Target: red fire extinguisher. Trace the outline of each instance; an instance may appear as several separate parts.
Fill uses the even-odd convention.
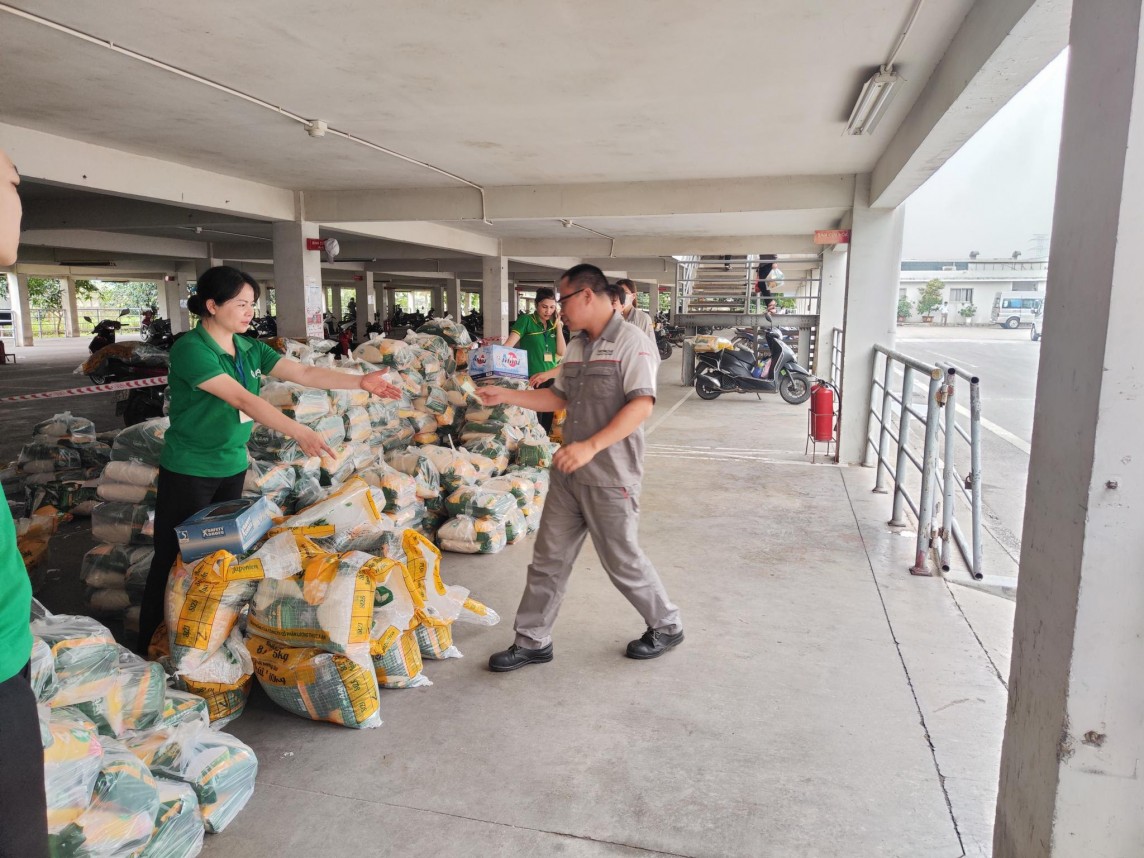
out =
[[[814,440],[818,442],[828,442],[834,440],[834,392],[828,384],[819,382],[812,387],[811,401],[812,431]]]

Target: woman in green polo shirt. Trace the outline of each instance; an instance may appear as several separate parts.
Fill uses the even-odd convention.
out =
[[[209,269],[197,280],[196,293],[188,301],[188,309],[201,318],[201,323],[171,346],[168,380],[170,395],[170,423],[160,461],[154,528],[155,551],[141,608],[138,651],[144,655],[155,630],[163,619],[165,592],[170,570],[179,552],[175,528],[197,511],[213,503],[241,498],[248,462],[246,446],[255,421],[292,438],[308,456],[332,452],[318,432],[290,418],[258,396],[263,376],[311,387],[329,389],[363,389],[385,398],[399,398],[402,392],[382,378],[381,372],[359,376],[302,364],[283,358],[263,342],[244,336],[253,316],[260,288],[252,276],[226,265]]]
[[[518,317],[505,343],[508,348],[519,344],[527,353],[531,388],[549,387],[554,383],[560,359],[564,354],[566,344],[554,292],[551,288],[543,287],[537,290],[535,298],[536,309],[534,313]],[[552,412],[538,412],[538,420],[547,432],[551,433],[553,417]]]

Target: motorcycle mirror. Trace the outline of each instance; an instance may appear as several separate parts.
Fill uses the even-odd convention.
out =
[[[118,315],[121,316],[129,315],[131,312],[131,310],[125,308],[120,311]]]
[[[93,322],[92,321],[91,317],[86,315],[82,318],[89,323]]]

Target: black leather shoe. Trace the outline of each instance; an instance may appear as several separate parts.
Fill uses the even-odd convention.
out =
[[[518,669],[529,664],[550,662],[553,658],[553,647],[551,643],[546,646],[538,649],[530,649],[518,646],[514,644],[504,651],[493,654],[489,660],[489,669],[494,672],[505,672]]]
[[[626,653],[627,657],[635,659],[650,659],[658,657],[684,640],[684,634],[682,630],[673,634],[649,628],[640,639],[630,642],[627,647]]]

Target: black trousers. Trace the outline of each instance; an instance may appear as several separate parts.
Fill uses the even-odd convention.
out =
[[[22,672],[0,684],[0,858],[45,858],[49,857],[43,751],[35,696],[29,683],[29,665]]]
[[[147,648],[156,629],[164,618],[165,593],[170,572],[179,552],[175,530],[178,525],[203,508],[217,502],[239,499],[242,495],[245,471],[233,476],[221,478],[190,476],[159,468],[154,526],[154,556],[150,569],[141,608],[139,635],[136,648],[137,653],[146,657]]]
[[[554,417],[554,412],[537,412],[538,421],[547,434],[551,434]],[[537,386],[537,389],[547,388],[552,387],[555,383],[555,379],[551,379]]]

